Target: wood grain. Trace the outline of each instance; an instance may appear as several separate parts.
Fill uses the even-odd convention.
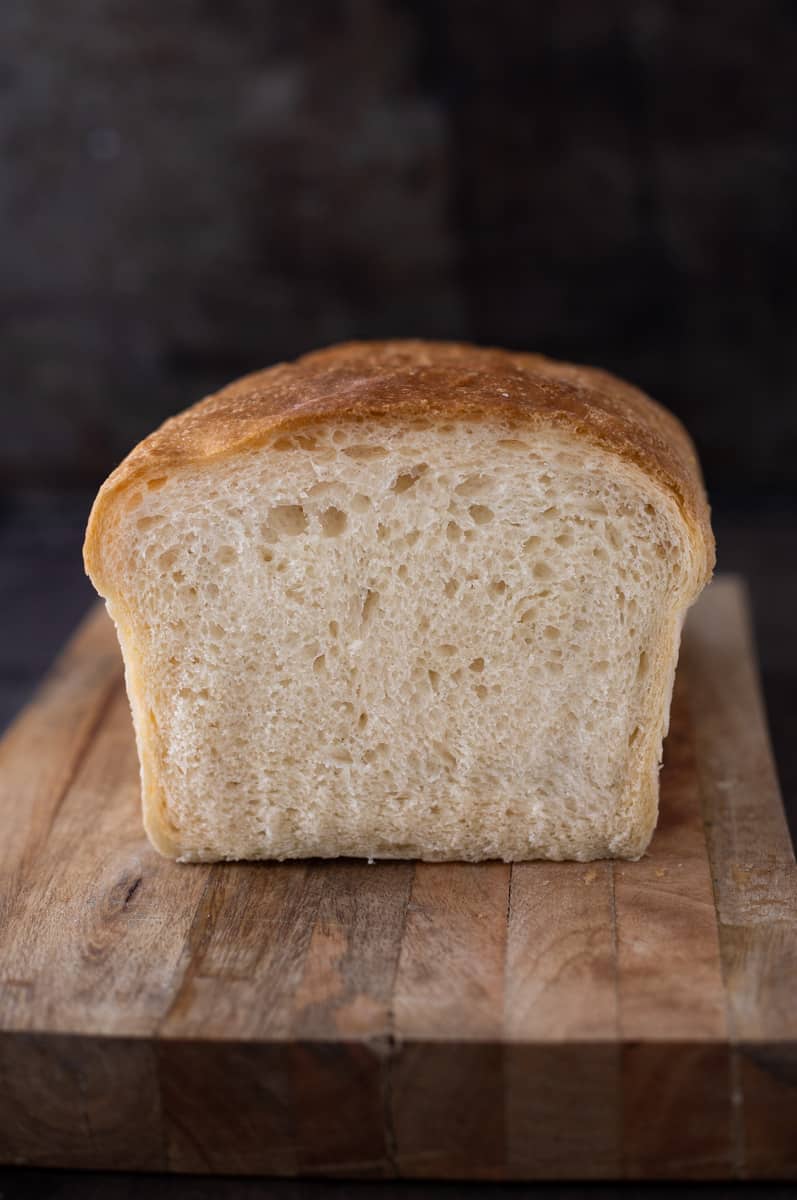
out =
[[[0,1037],[0,1161],[17,1164],[124,1170],[161,1170],[166,1168],[163,1140],[163,1117],[153,1044],[143,1040],[46,1033],[13,1033]]]
[[[474,1154],[482,1163],[484,1177],[498,1176],[504,1161],[504,1144],[502,1027],[510,866],[503,864],[418,864],[415,870],[393,995],[394,1031],[399,1047],[390,1072],[390,1102],[398,1173],[405,1176],[468,1178]],[[473,1088],[478,1088],[479,1102],[474,1105]]]
[[[711,606],[697,605],[685,632],[684,663],[697,749],[697,772],[702,792],[724,974],[727,1016],[731,1041],[737,1172],[744,1177],[774,1176],[793,1177],[797,1172],[797,1012],[794,999],[797,980],[797,866],[782,806],[767,731],[745,594],[738,580],[720,579],[711,586]]]
[[[509,1179],[786,1177],[797,1172],[797,1019],[792,999],[797,970],[797,872],[772,768],[742,592],[733,580],[718,580],[689,617],[662,777],[661,821],[649,853],[638,863],[441,864],[330,862],[177,866],[151,851],[140,824],[136,758],[113,632],[103,613],[90,616],[37,696],[0,746],[0,1159],[31,1164],[248,1174]]]
[[[176,889],[174,871],[149,846],[141,834],[135,750],[130,735],[130,716],[123,690],[117,687],[62,801],[10,908],[9,918],[0,929],[0,1018],[3,1028],[113,1036],[152,1035],[171,1000],[189,929],[206,880],[207,868],[182,873]]]
[[[613,863],[617,943],[619,1030],[622,1048],[624,1174],[629,1178],[667,1177],[720,1178],[730,1175],[733,1161],[732,1087],[724,990],[710,867],[707,859],[693,738],[683,675],[676,683],[661,782],[659,826],[648,854],[639,863]],[[683,1118],[685,1101],[691,1116]],[[654,1094],[655,1106],[645,1099]]]
[[[561,1178],[563,1161],[569,1163],[569,1178],[616,1177],[621,1170],[619,1105],[620,1097],[616,947],[611,864],[529,863],[513,865],[509,915],[504,1037],[505,1041],[507,1173],[514,1178]],[[579,1120],[563,1121],[566,1112],[579,1113]]]
[[[45,683],[0,742],[0,924],[4,925],[21,880],[20,875],[47,840],[48,829],[103,715],[110,692],[120,686],[119,655],[105,611],[98,607],[82,626],[54,666]]]

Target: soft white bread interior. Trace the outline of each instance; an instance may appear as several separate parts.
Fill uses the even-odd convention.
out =
[[[525,423],[499,410],[476,419],[470,414],[325,418],[267,432],[256,444],[137,473],[93,521],[86,558],[119,630],[140,753],[146,829],[159,851],[184,860],[337,856],[481,860],[636,858],[644,852],[656,822],[659,766],[684,613],[710,574],[711,547],[670,485],[571,423]]]

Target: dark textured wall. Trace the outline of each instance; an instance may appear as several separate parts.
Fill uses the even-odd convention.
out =
[[[158,420],[236,374],[341,338],[410,334],[462,337],[535,349],[608,366],[637,381],[683,415],[699,440],[711,485],[750,492],[793,485],[797,437],[797,367],[793,331],[797,314],[797,6],[789,0],[560,0],[159,0],[2,0],[0,7],[0,299],[3,426],[0,467],[5,482],[93,483]]]

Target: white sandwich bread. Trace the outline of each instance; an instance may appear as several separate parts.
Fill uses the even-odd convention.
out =
[[[438,860],[639,858],[656,824],[659,767],[684,614],[711,575],[715,553],[700,471],[690,440],[676,419],[640,392],[603,372],[527,355],[454,344],[399,342],[341,345],[243,379],[168,422],[133,451],[102,487],[89,520],[84,561],[118,628],[140,757],[145,828],[158,851],[182,861],[345,856]]]

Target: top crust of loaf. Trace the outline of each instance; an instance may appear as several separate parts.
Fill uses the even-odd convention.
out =
[[[108,597],[116,590],[103,569],[102,544],[112,525],[116,500],[134,483],[147,480],[150,484],[181,469],[258,447],[279,433],[326,420],[499,419],[533,427],[555,427],[568,431],[640,468],[675,498],[691,535],[697,568],[692,578],[695,596],[709,579],[715,560],[709,512],[698,461],[690,438],[677,418],[637,389],[603,370],[558,362],[542,356],[458,343],[399,340],[344,343],[244,377],[167,421],[128,455],[101,488],[91,512],[84,549],[85,566],[99,592]]]

